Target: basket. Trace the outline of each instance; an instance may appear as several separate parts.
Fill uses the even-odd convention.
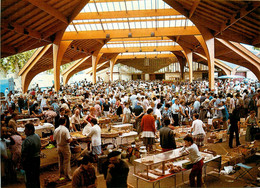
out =
[[[80,153],[81,151],[81,146],[79,145],[73,145],[75,146],[70,146],[71,152],[72,153]]]

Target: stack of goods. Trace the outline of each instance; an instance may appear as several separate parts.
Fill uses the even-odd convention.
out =
[[[226,155],[222,155],[222,163],[221,161],[222,167],[227,166],[233,166],[237,164],[238,163],[243,163],[244,161],[244,156],[240,153],[235,152],[232,152],[228,153]]]
[[[257,149],[256,143],[255,141],[250,143],[249,143],[245,145],[241,145],[238,147],[234,149],[234,153],[236,153],[244,156],[245,159],[250,157],[256,153]]]
[[[177,173],[183,170],[184,169],[180,166],[175,164],[176,163],[169,162],[164,165],[164,168],[165,172],[163,175],[163,166],[161,165],[157,168],[153,169],[149,169],[147,174],[147,171],[143,172],[138,172],[137,175],[139,175],[139,176],[150,180],[154,180],[160,178],[161,176]]]
[[[207,143],[214,143],[223,142],[227,141],[227,130],[222,130],[218,132],[212,132],[210,135],[210,136],[207,141],[209,142]]]

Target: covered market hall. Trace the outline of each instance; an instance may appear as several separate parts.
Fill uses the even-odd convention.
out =
[[[1,58],[0,75],[1,145],[1,187],[27,187],[31,188],[46,187],[126,187],[130,188],[145,187],[260,187],[260,181],[260,81],[260,1],[224,0],[1,0]],[[51,85],[46,87],[50,77]]]

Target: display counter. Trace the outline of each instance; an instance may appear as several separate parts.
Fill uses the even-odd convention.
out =
[[[181,148],[173,150],[154,155],[145,155],[138,159],[134,160],[134,175],[137,179],[137,188],[138,186],[138,180],[140,179],[149,183],[153,183],[153,187],[157,182],[160,188],[160,181],[166,178],[173,177],[175,180],[175,188],[176,186],[176,175],[182,173],[182,181],[184,182],[183,172],[189,170],[188,166],[190,166],[190,161],[187,157],[180,154]],[[216,168],[220,171],[221,165],[221,156],[219,155],[213,156],[212,154],[201,152],[202,157],[204,160],[204,171],[206,176],[206,168],[209,166]]]

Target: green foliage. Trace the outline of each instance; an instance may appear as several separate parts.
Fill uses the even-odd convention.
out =
[[[4,71],[6,73],[10,72],[13,73],[18,73],[22,68],[25,64],[30,58],[34,52],[36,50],[32,50],[24,52],[21,53],[6,57],[7,58],[1,58],[0,63],[0,69]]]

